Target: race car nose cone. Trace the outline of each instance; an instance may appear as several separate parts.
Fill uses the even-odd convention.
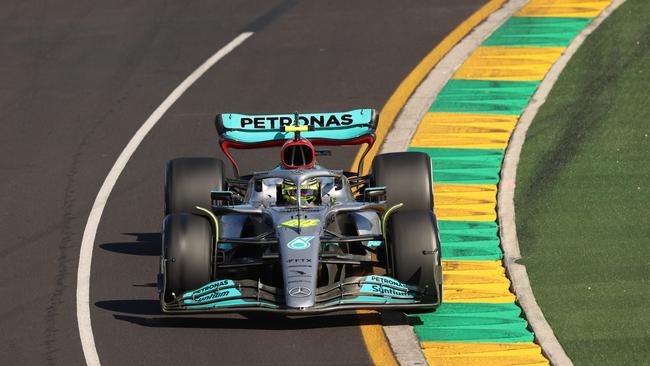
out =
[[[291,227],[283,226],[278,229],[279,238],[284,280],[285,299],[287,307],[296,309],[313,307],[315,301],[316,283],[320,244],[319,230],[316,227],[312,228],[303,228],[300,232]]]

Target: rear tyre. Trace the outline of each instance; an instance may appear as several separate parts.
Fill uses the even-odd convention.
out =
[[[212,273],[213,239],[212,227],[207,218],[197,215],[182,213],[166,216],[163,225],[162,243],[163,243],[161,263],[164,280],[163,286],[164,290],[164,301],[169,302],[176,296],[180,296],[185,292],[196,289],[210,282]]]
[[[183,212],[194,212],[196,206],[199,206],[210,209],[212,203],[211,200],[210,190],[222,190],[226,188],[225,181],[225,169],[224,164],[220,159],[205,157],[191,157],[189,158],[179,158],[171,160],[167,163],[165,181],[165,215]]]
[[[387,190],[387,204],[390,207],[403,202],[405,209],[424,209],[433,210],[433,193],[432,182],[431,159],[427,154],[419,152],[400,152],[396,153],[389,153],[376,156],[373,161],[371,171],[371,184],[375,186],[385,186]]]
[[[432,302],[440,301],[442,297],[442,274],[440,246],[437,223],[433,212],[428,210],[400,210],[389,217],[386,228],[388,257],[393,262],[389,264],[396,279],[405,284],[417,286],[425,291],[423,302]]]

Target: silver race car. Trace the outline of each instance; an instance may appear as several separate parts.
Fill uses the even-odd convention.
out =
[[[315,159],[330,152],[314,150],[314,146],[366,145],[364,156],[374,144],[378,113],[370,108],[340,113],[272,115],[219,114],[215,120],[221,147],[233,166],[236,178],[227,178],[223,161],[215,158],[179,158],[167,162],[165,185],[165,218],[163,224],[163,245],[157,284],[162,310],[169,313],[271,311],[292,314],[307,314],[349,309],[377,309],[392,308],[418,310],[435,308],[442,300],[442,277],[440,244],[437,221],[433,211],[431,160],[426,154],[411,152],[382,154],[374,157],[370,175],[361,175],[363,157],[356,173],[319,166]],[[270,170],[242,176],[229,148],[248,149],[281,145],[279,164]]]

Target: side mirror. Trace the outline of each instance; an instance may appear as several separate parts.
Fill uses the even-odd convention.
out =
[[[375,202],[384,201],[386,198],[386,189],[385,185],[380,187],[369,187],[365,188],[364,193],[364,201],[369,202]]]
[[[233,199],[235,194],[231,191],[218,191],[212,190],[214,191],[210,191],[212,204],[214,206],[228,205],[232,205],[234,200]]]
[[[337,191],[342,189],[343,187],[343,182],[342,178],[338,177],[337,177],[335,178],[334,179],[334,187]]]
[[[259,192],[258,193],[263,191],[263,187],[262,180],[258,179],[257,178],[254,182],[254,188],[255,192]]]

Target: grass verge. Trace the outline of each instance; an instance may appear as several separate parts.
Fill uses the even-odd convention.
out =
[[[589,37],[564,71],[530,128],[518,169],[516,198],[517,227],[522,253],[536,298],[560,342],[576,364],[645,364],[650,358],[650,19],[650,0],[628,0]]]

